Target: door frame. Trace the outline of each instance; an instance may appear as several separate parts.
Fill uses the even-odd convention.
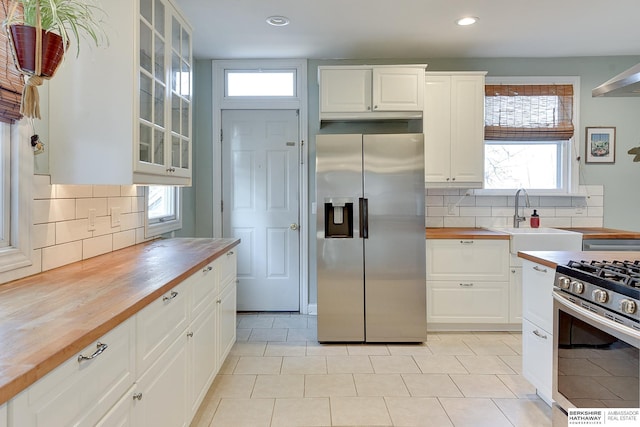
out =
[[[309,231],[308,188],[309,159],[308,150],[307,61],[303,59],[294,59],[290,60],[212,60],[212,109],[213,113],[212,126],[214,144],[213,151],[213,160],[214,170],[212,175],[213,183],[213,222],[212,227],[214,237],[222,237],[222,213],[220,208],[222,204],[222,147],[221,143],[222,121],[222,111],[234,109],[239,110],[297,110],[299,123],[300,158],[298,163],[299,185],[299,220],[300,224],[299,241],[300,255],[299,253],[300,312],[305,315],[309,313],[308,284],[309,253],[308,249]],[[260,98],[238,99],[229,98],[225,96],[225,70],[256,70],[259,69],[265,70],[274,69],[296,69],[296,96],[282,99],[270,97]]]

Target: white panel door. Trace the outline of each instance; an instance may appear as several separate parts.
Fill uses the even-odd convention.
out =
[[[237,275],[238,279],[237,296],[237,307],[239,311],[299,311],[299,250],[298,173],[299,145],[298,116],[296,110],[226,110],[222,112],[223,198],[223,236],[240,238],[241,242],[237,249],[238,256]]]

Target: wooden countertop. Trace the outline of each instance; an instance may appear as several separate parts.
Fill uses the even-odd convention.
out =
[[[490,230],[483,228],[450,228],[426,228],[426,239],[482,239],[505,240],[510,240],[510,234]]]
[[[192,274],[240,243],[239,239],[204,239],[188,238],[159,240],[133,246],[15,281],[0,286],[0,405],[8,400],[162,295]]]
[[[596,260],[640,260],[640,252],[628,251],[539,251],[522,251],[518,253],[518,257],[544,265],[550,268],[555,269],[557,265],[565,265],[572,260],[583,260],[587,261]]]
[[[561,228],[565,230],[578,232],[583,234],[583,240],[588,239],[640,239],[640,232],[629,231],[607,228]]]

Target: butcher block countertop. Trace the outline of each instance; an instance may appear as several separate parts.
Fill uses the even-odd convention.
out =
[[[607,228],[562,228],[562,229],[570,231],[578,232],[583,234],[583,240],[590,239],[640,239],[640,232],[629,231]]]
[[[157,240],[133,246],[4,284],[0,286],[0,405],[4,403],[90,344],[149,304],[188,277],[241,242],[237,239],[213,239],[182,238]]]
[[[510,234],[490,230],[483,228],[426,228],[426,239],[487,239],[498,240],[510,240]]]
[[[640,252],[628,251],[564,251],[522,251],[518,253],[518,257],[544,265],[550,268],[555,269],[557,265],[565,265],[572,260],[583,261],[599,260],[603,261],[606,260],[610,261],[617,260],[629,260],[631,261],[640,260]]]

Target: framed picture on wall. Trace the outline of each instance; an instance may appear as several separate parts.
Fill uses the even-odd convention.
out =
[[[586,127],[586,141],[585,145],[586,155],[586,163],[615,163],[615,127]]]

